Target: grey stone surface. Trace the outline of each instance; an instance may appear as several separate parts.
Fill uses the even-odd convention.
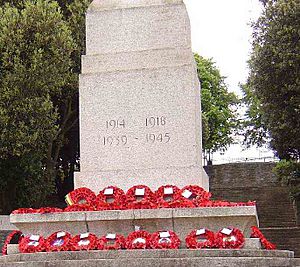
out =
[[[299,267],[300,265],[300,258],[296,258],[292,260],[292,261],[294,265],[292,266]]]
[[[183,2],[182,0],[94,0],[90,6],[88,11],[94,11],[99,10],[103,11],[104,10],[119,9],[132,8],[136,7],[155,6],[170,4],[179,4]]]
[[[173,4],[153,6],[146,5],[139,8],[130,7],[126,9],[114,9],[105,11],[92,9],[88,10],[86,18],[86,51],[87,55],[91,55],[104,54],[114,52],[137,51],[168,48],[176,48],[180,47],[189,48],[191,44],[190,25],[188,15],[185,7],[183,3],[180,4]]]
[[[86,74],[106,72],[120,71],[124,71],[140,69],[146,69],[168,67],[178,67],[186,65],[187,62],[191,62],[193,59],[193,54],[191,54],[189,49],[183,48],[178,48],[174,49],[157,49],[141,51],[128,52],[116,53],[112,53],[93,55],[88,55],[82,56],[82,73]]]
[[[186,235],[194,229],[207,228],[213,231],[217,231],[224,227],[233,226],[238,228],[243,232],[246,237],[250,237],[250,227],[254,225],[258,225],[257,215],[255,207],[226,207],[224,208],[204,208],[182,209],[166,209],[144,210],[105,211],[44,214],[17,214],[11,215],[11,222],[25,234],[39,234],[45,236],[49,235],[56,231],[69,231],[72,235],[89,231],[100,236],[111,232],[120,233],[126,236],[135,229],[135,226],[139,226],[143,229],[152,232],[163,230],[174,230],[182,241],[182,247],[186,246],[184,242]]]
[[[19,250],[19,245],[17,244],[8,244],[7,247],[7,254],[10,255],[14,254],[18,254],[20,253]]]
[[[8,215],[0,215],[0,231],[5,231],[12,230],[10,231],[17,230],[15,226],[14,225],[10,223],[10,219]]]
[[[86,54],[82,59],[82,73],[80,77],[80,128],[81,172],[75,174],[75,187],[88,187],[97,192],[109,185],[116,185],[125,190],[136,184],[145,184],[154,189],[163,184],[174,184],[180,187],[190,184],[197,184],[209,190],[208,177],[202,167],[201,150],[201,127],[200,88],[191,47],[190,24],[185,6],[182,0],[153,0],[123,1],[119,0],[109,1],[92,1],[86,17]]]
[[[80,233],[87,232],[88,228],[85,219],[85,213],[79,212],[66,213],[44,214],[14,214],[10,215],[11,222],[23,233],[27,235],[34,234],[34,233],[42,235],[47,236],[54,232],[59,231],[67,231],[74,235]]]
[[[142,183],[156,189],[158,185],[167,184],[175,184],[181,187],[190,184],[204,184],[201,167],[195,167],[201,164],[201,155],[198,151],[200,138],[196,147],[195,142],[199,136],[196,131],[192,131],[191,127],[196,118],[195,108],[194,104],[196,95],[188,94],[186,88],[190,87],[192,77],[191,72],[193,68],[189,65],[182,68],[157,69],[153,71],[143,70],[128,72],[97,74],[91,78],[81,75],[81,117],[86,118],[81,121],[81,168],[82,184],[97,191],[108,185],[117,185],[124,189]],[[105,128],[105,122],[114,118],[120,121],[126,120],[124,125],[128,125],[128,129],[117,129],[110,131]],[[146,118],[163,118],[167,125],[150,128],[144,126]],[[149,135],[163,138],[163,142],[148,143],[146,139]],[[116,141],[115,145],[104,145],[104,139]],[[123,136],[128,144],[119,146],[117,144]],[[91,170],[96,172],[96,177],[87,176]],[[111,87],[115,88],[112,94]],[[175,87],[181,90],[176,92]],[[78,175],[75,181],[78,188],[77,180]],[[97,87],[101,84],[101,90]],[[180,81],[176,77],[181,77]],[[158,83],[161,87],[157,88]]]
[[[224,249],[205,249],[195,250],[191,249],[167,250],[149,250],[131,250],[109,251],[91,251],[87,252],[83,251],[73,252],[69,251],[67,252],[49,253],[19,254],[10,255],[0,259],[5,262],[20,261],[33,261],[50,260],[48,261],[74,260],[83,259],[81,260],[96,259],[105,259],[128,258],[198,258],[203,258],[208,257],[212,258],[217,257],[240,257],[245,258],[249,257],[266,258],[293,258],[293,252],[289,251],[270,250],[244,249],[237,250],[233,249],[232,250]]]
[[[181,249],[179,250],[138,250],[116,251],[101,251],[79,252],[40,253],[30,254],[24,254],[12,255],[0,258],[0,266],[88,266],[151,266],[155,265],[160,266],[248,266],[296,266],[293,257],[293,253],[289,251],[276,251],[254,250],[191,250]]]
[[[29,214],[11,214],[10,217],[10,222],[15,225],[21,224],[32,223],[43,223],[70,222],[76,222],[85,221],[86,216],[86,212],[65,212],[63,213],[49,213],[41,214],[37,213]],[[18,227],[18,229],[22,229],[20,228]]]
[[[272,259],[259,259],[255,258],[251,259],[229,258],[207,258],[201,259],[197,258],[197,259],[129,259],[107,260],[80,260],[72,261],[50,262],[45,261],[41,262],[33,262],[0,264],[0,266],[15,267],[83,267],[117,267],[121,266],[126,267],[138,267],[142,266],[146,267],[161,266],[183,267],[187,266],[192,267],[214,267],[218,266],[231,267],[284,267],[282,266],[290,267],[294,266],[292,260],[288,259],[282,259],[278,258]]]
[[[247,238],[245,242],[244,249],[261,249],[261,243],[259,239],[260,238]]]

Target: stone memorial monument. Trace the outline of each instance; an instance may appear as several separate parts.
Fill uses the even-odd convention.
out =
[[[86,54],[82,58],[82,73],[80,77],[80,151],[81,173],[76,173],[75,187],[87,187],[97,191],[109,185],[114,185],[126,190],[134,185],[145,184],[154,189],[159,185],[172,184],[182,187],[188,184],[197,184],[209,190],[208,178],[202,166],[200,88],[191,46],[190,26],[187,12],[183,0],[94,0],[87,11],[86,20]]]
[[[176,185],[181,188],[190,184],[196,184],[208,189],[208,179],[203,169],[201,159],[201,124],[200,89],[192,51],[189,20],[183,0],[94,0],[87,11],[86,20],[86,54],[82,58],[82,73],[80,77],[80,136],[81,172],[76,174],[75,187],[88,187],[97,193],[105,187],[113,185],[126,190],[134,185],[143,184],[151,187],[154,191],[160,186],[168,184]],[[150,232],[160,229],[172,229],[183,240],[190,230],[200,226],[216,231],[225,225],[233,225],[241,229],[246,236],[250,237],[250,226],[259,224],[255,206],[247,207],[218,207],[199,209],[191,208],[180,209],[130,210],[116,210],[50,214],[46,217],[42,214],[11,215],[11,222],[26,234],[37,232],[45,237],[58,229],[74,233],[90,231],[100,236],[110,232],[115,232],[127,235],[134,230],[135,224]]]

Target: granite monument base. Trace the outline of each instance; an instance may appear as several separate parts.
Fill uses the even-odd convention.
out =
[[[254,225],[258,227],[258,219],[255,205],[246,207],[225,207],[203,208],[164,209],[122,210],[59,213],[45,214],[14,214],[10,215],[10,222],[26,235],[37,234],[46,237],[57,231],[66,231],[73,235],[88,232],[94,233],[98,236],[102,236],[108,233],[118,233],[126,236],[135,230],[135,226],[139,226],[143,230],[150,232],[173,230],[177,234],[182,242],[182,248],[185,248],[185,238],[193,229],[206,228],[216,232],[222,228],[231,226],[240,229],[244,234],[246,238],[250,236],[251,231],[250,227]]]

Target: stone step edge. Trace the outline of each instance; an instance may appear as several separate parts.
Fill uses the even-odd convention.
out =
[[[214,207],[192,208],[161,209],[143,209],[121,210],[90,211],[82,212],[49,213],[47,214],[10,214],[10,223],[14,224],[17,223],[29,223],[62,222],[60,221],[69,222],[75,222],[82,221],[84,222],[93,221],[132,220],[153,219],[157,218],[162,219],[183,218],[212,217],[242,217],[255,216],[258,225],[257,211],[256,213],[256,206],[238,206],[236,207]]]
[[[225,267],[232,266],[263,267],[279,266],[294,267],[300,267],[295,260],[290,258],[266,258],[262,257],[258,258],[254,257],[250,258],[238,257],[207,257],[203,258],[154,258],[132,259],[131,258],[103,259],[76,260],[72,261],[68,260],[59,261],[47,261],[25,262],[18,262],[0,263],[0,267],[64,267],[113,267],[142,267],[165,266],[180,267],[187,266],[210,267],[221,266]]]
[[[93,1],[91,5],[89,7],[87,12],[89,13],[93,12],[97,12],[113,10],[121,9],[140,8],[141,8],[156,6],[168,5],[173,4],[171,5],[177,4],[181,4],[184,2],[181,0],[150,0],[152,1],[146,0],[137,0],[128,2],[124,1],[110,0],[106,0],[98,1],[100,0],[96,1]]]
[[[188,66],[194,64],[194,60],[193,55],[191,52],[191,48],[180,47],[176,49],[166,48],[155,49],[140,51],[118,52],[114,53],[110,53],[91,55],[86,55],[82,56],[82,71],[81,76],[91,74],[97,75],[96,74],[111,72],[127,71],[138,70],[181,67]]]
[[[286,226],[279,227],[275,226],[277,227],[260,227],[260,230],[286,230],[284,229],[291,230],[300,230],[300,226],[296,227],[298,226],[290,226],[292,227]]]
[[[139,250],[95,251],[76,251],[58,252],[46,253],[46,252],[22,254],[16,254],[0,257],[0,263],[11,262],[21,262],[53,261],[61,261],[65,260],[74,261],[78,260],[103,259],[123,259],[130,258],[151,259],[156,258],[160,259],[181,258],[183,259],[188,258],[233,258],[237,257],[246,258],[285,258],[292,259],[294,255],[293,251],[281,250],[274,250],[236,249],[203,249],[195,250],[189,249],[167,250],[156,250],[151,249],[147,250]]]

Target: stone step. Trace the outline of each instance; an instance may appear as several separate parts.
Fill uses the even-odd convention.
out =
[[[300,266],[300,258],[297,258],[293,259],[292,263],[293,261],[293,266],[298,267]]]
[[[178,250],[131,250],[111,251],[67,252],[47,253],[21,254],[6,256],[0,258],[0,267],[10,267],[14,266],[31,267],[48,267],[52,266],[63,267],[73,266],[80,267],[87,266],[91,267],[96,266],[106,267],[123,266],[137,267],[169,266],[179,267],[186,266],[230,266],[239,267],[243,266],[247,267],[262,266],[296,266],[293,257],[293,252],[287,251],[246,250],[218,250],[214,249],[196,250],[191,250],[182,249]]]
[[[291,227],[285,228],[281,227],[283,228],[261,228],[261,230],[264,234],[268,240],[276,244],[278,249],[286,249],[291,250],[295,252],[295,257],[300,257],[300,227]]]
[[[250,250],[257,250],[262,249],[261,243],[259,239],[257,238],[245,238],[245,243],[242,249],[243,250],[247,251]],[[17,244],[8,244],[7,249],[7,254],[10,255],[15,255],[20,254],[19,249],[19,245]],[[183,250],[186,249],[186,243],[184,242],[182,242],[182,248]]]
[[[224,188],[212,187],[212,192],[215,199],[222,199],[230,201],[234,201],[238,202],[241,201],[255,200],[257,203],[257,209],[260,222],[260,227],[268,228],[271,227],[296,227],[296,218],[295,213],[292,202],[289,197],[289,192],[287,188],[282,186],[271,186],[269,187],[252,187],[248,188],[242,187]]]

